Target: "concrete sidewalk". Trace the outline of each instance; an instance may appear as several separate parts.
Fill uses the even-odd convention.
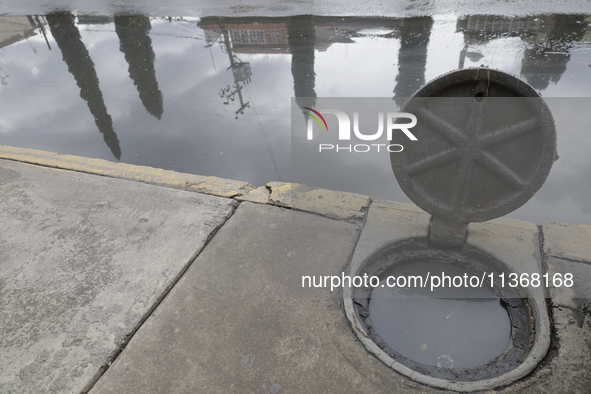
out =
[[[203,177],[16,148],[0,147],[0,246],[0,393],[243,393],[339,393],[402,393],[441,392],[401,376],[367,352],[352,332],[338,297],[303,297],[293,290],[293,258],[327,275],[340,273],[349,262],[364,226],[368,210],[417,211],[410,205],[372,202],[365,196],[277,183],[258,189],[240,182]],[[508,393],[591,392],[591,350],[585,342],[591,330],[591,312],[570,294],[552,293],[553,338],[550,352],[531,375],[499,391]],[[550,272],[574,272],[590,284],[591,234],[590,227],[553,224],[540,227],[544,238],[544,259]]]

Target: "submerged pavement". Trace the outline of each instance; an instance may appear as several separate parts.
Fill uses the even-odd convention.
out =
[[[368,353],[353,333],[336,292],[300,293],[293,282],[297,272],[331,275],[344,271],[367,224],[368,212],[381,217],[399,212],[421,212],[412,205],[370,200],[367,196],[275,183],[257,189],[245,183],[16,148],[0,147],[0,246],[0,393],[206,393],[249,392],[272,393],[336,392],[405,393],[441,392],[405,378]],[[551,349],[532,374],[498,391],[503,393],[588,392],[591,385],[591,348],[585,345],[591,329],[591,307],[572,293],[552,291],[550,312],[552,336]],[[591,271],[591,228],[556,223],[538,227],[526,225],[540,232],[543,268],[551,272],[573,272],[586,279]],[[501,219],[491,226],[516,226]]]

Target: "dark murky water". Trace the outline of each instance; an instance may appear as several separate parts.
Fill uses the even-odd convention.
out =
[[[393,349],[402,355],[423,364],[448,368],[467,368],[480,366],[500,355],[508,347],[511,333],[511,323],[508,312],[491,290],[485,287],[473,289],[456,289],[463,293],[456,292],[458,298],[429,298],[430,289],[405,288],[389,288],[386,283],[386,278],[391,275],[396,276],[421,275],[425,276],[429,272],[433,275],[463,276],[465,274],[472,275],[470,271],[452,264],[435,261],[423,260],[397,264],[380,275],[380,285],[374,289],[369,304],[369,312],[373,326],[382,339]],[[460,298],[469,296],[482,298]]]
[[[486,65],[518,75],[555,102],[549,103],[557,122],[559,156],[545,185],[532,200],[509,216],[538,223],[557,221],[591,225],[591,157],[586,153],[591,143],[590,122],[584,109],[589,107],[591,87],[591,47],[590,18],[584,15],[541,15],[518,18],[498,16],[457,17],[452,15],[403,19],[308,17],[272,18],[167,18],[92,16],[62,14],[43,16],[0,16],[0,144],[17,146],[247,181],[259,186],[271,181],[295,181],[315,186],[367,194],[374,198],[408,201],[393,177],[387,154],[370,163],[353,156],[339,158],[339,165],[328,168],[310,163],[312,169],[293,180],[290,125],[290,98],[295,95],[313,97],[388,97],[396,99],[409,96],[421,86],[439,75],[458,68]],[[564,97],[575,97],[577,111]]]

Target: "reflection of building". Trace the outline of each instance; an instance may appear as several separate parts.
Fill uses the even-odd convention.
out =
[[[0,16],[0,48],[7,46],[32,36],[35,35],[35,31],[36,25],[31,16]]]
[[[37,27],[34,19],[30,16],[0,16],[0,48],[2,48],[35,35],[36,34],[35,29]],[[3,54],[0,58],[0,85],[7,85],[9,77],[8,68],[3,64],[4,56]]]
[[[517,18],[512,18],[494,15],[474,15],[458,19],[456,27],[457,31],[464,33],[464,42],[469,45],[474,44],[484,44],[493,39],[503,37],[517,37],[524,38],[530,36],[536,36],[543,34],[544,26],[535,17]]]
[[[460,54],[459,67],[463,69],[465,57],[470,55],[468,48],[484,45],[493,39],[508,37],[519,37],[526,45],[523,55],[520,74],[537,90],[545,90],[551,82],[557,83],[565,71],[570,57],[570,50],[574,42],[582,40],[585,35],[587,25],[584,15],[540,15],[521,18],[512,18],[488,15],[475,15],[459,19],[457,23],[457,30],[464,33],[464,48]]]
[[[244,17],[246,18],[223,18],[224,25],[229,31],[234,53],[263,53],[267,54],[280,53],[290,53],[288,38],[290,22],[290,18]],[[368,28],[382,28],[397,31],[404,24],[404,20],[392,18],[362,18],[350,17],[346,18],[326,17],[314,17],[315,42],[314,49],[320,51],[325,51],[334,43],[354,43],[352,38],[358,36],[360,30]],[[208,44],[215,42],[221,34],[220,25],[220,18],[214,17],[208,17],[202,19],[197,25],[205,31],[205,38]]]
[[[256,23],[253,25],[244,24],[236,25],[226,25],[229,31],[235,53],[289,53],[287,38],[287,23],[268,23],[266,24]]]
[[[210,45],[216,41],[221,36],[222,31],[220,26],[221,22],[228,31],[234,53],[289,53],[287,33],[288,29],[288,23],[287,18],[223,18],[223,23],[220,18],[209,17],[211,18],[203,18],[197,25],[204,30],[207,44]]]

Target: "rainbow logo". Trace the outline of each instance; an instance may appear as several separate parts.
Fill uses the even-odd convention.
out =
[[[324,124],[325,126],[327,131],[328,131],[328,127],[326,122],[323,116],[317,111],[311,108],[307,107],[303,107],[303,108],[313,112],[314,114],[318,115]],[[308,112],[309,113],[304,112],[304,114],[306,114],[313,118],[318,123],[321,128],[322,131],[323,127],[318,118],[312,114]]]

